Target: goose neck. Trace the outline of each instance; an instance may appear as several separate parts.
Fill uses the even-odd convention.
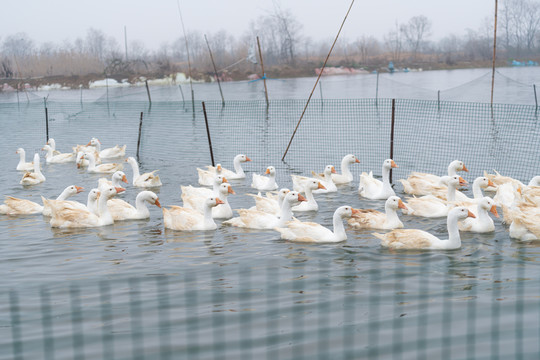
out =
[[[390,225],[397,224],[401,223],[401,220],[399,218],[396,210],[388,205],[385,205],[386,221],[385,223]]]
[[[138,214],[143,215],[149,215],[149,212],[146,201],[144,198],[144,193],[141,192],[136,198],[136,210]]]
[[[70,195],[68,189],[66,189],[55,199],[57,200],[61,200],[61,201],[65,200],[70,197]]]
[[[482,196],[484,196],[479,182],[475,181],[474,183],[473,181],[473,193],[474,199],[479,199],[484,197]]]
[[[102,194],[99,199],[97,204],[97,208],[99,216],[103,224],[112,224],[113,220],[112,216],[109,211],[107,204],[107,202],[109,199],[108,197]]]
[[[333,232],[336,238],[336,239],[343,240],[347,238],[342,218],[340,214],[336,211],[333,216]]]
[[[456,197],[456,187],[449,184],[448,186],[447,195],[447,201],[455,201]]]
[[[241,165],[241,162],[239,157],[235,157],[233,163],[234,168],[237,175],[245,175],[244,171]]]
[[[316,201],[313,195],[312,189],[308,187],[306,187],[305,192],[305,196],[308,204],[313,205],[311,204],[316,204]]]
[[[292,210],[291,205],[288,201],[283,201],[283,203],[281,209],[281,215],[279,218],[279,226],[277,227],[281,227],[284,226],[286,222],[292,220],[293,214]]]
[[[382,170],[383,188],[386,191],[393,191],[391,187],[390,180],[389,181],[390,168],[383,166]]]
[[[449,213],[447,220],[447,227],[449,235],[449,239],[448,248],[459,248],[461,245],[460,232],[459,234],[458,221],[457,214],[451,213]]]
[[[212,207],[208,205],[205,205],[204,210],[204,215],[203,213],[204,219],[204,221],[205,227],[211,228],[209,227],[215,226],[215,223],[212,216]]]
[[[349,163],[348,159],[344,158],[341,163],[341,169],[342,175],[346,176],[348,178],[352,179],[353,177],[351,172],[350,171],[349,167],[350,161]]]
[[[133,182],[135,182],[135,179],[139,177],[140,175],[139,167],[137,163],[134,159],[129,159],[129,161],[128,161],[132,168],[133,174]]]

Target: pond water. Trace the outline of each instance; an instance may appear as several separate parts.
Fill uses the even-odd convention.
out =
[[[42,215],[0,216],[1,276],[0,329],[0,359],[11,359],[22,353],[25,358],[90,358],[174,358],[366,358],[455,357],[492,358],[539,353],[540,276],[538,243],[523,244],[509,238],[507,227],[495,218],[496,231],[488,234],[462,233],[462,248],[455,251],[397,252],[383,249],[371,232],[347,228],[348,240],[337,244],[311,245],[282,241],[276,231],[244,230],[221,225],[214,231],[188,233],[164,229],[161,208],[150,207],[150,220],[120,222],[101,228],[73,230],[54,229]],[[29,188],[18,185],[22,173],[15,170],[19,157],[13,153],[20,146],[27,149],[27,159],[44,144],[41,108],[23,108],[5,104],[0,115],[0,129],[6,139],[0,143],[0,157],[4,170],[0,174],[0,193],[41,202],[40,195],[55,197],[68,184],[83,186],[86,191],[73,199],[83,202],[100,175],[90,174],[72,164],[42,164],[46,182]],[[190,120],[187,112],[179,131],[171,131],[167,124],[175,120],[164,104],[155,104],[152,110],[151,131],[143,134],[142,171],[158,170],[164,185],[156,191],[163,206],[181,205],[180,185],[197,185],[196,167],[210,163],[201,123]],[[104,103],[75,115],[76,122],[52,112],[51,132],[63,152],[97,134],[105,147],[127,142],[129,155],[135,155],[137,123],[132,120],[145,105],[133,103],[132,109],[122,111],[112,103],[109,109]],[[294,214],[302,221],[315,221],[331,228],[333,211],[340,205],[383,210],[385,202],[368,200],[358,196],[358,178],[350,185],[340,186],[337,193],[318,195],[319,212]],[[421,89],[456,88],[467,78],[478,79],[487,69],[442,72],[430,79],[430,72],[397,74],[391,80]],[[248,179],[231,182],[236,194],[228,197],[233,209],[253,206],[250,175],[267,167],[266,159],[255,158],[244,166]],[[374,97],[357,88],[359,76],[323,79],[323,94],[336,98]],[[314,79],[270,80],[269,91],[275,98],[306,98]],[[422,229],[446,238],[446,219],[427,219],[400,215],[406,227]],[[227,97],[261,100],[260,83],[225,84]],[[499,70],[525,85],[540,80],[540,72],[533,68]],[[128,88],[110,91],[111,98],[132,100],[142,95]],[[211,85],[196,85],[196,95],[217,99]],[[128,184],[121,198],[133,204],[138,189]],[[78,91],[50,95],[49,101],[76,99]],[[522,97],[508,89],[504,103],[519,103]],[[178,92],[174,89],[152,89],[165,100]],[[356,166],[355,173],[372,170],[358,152],[362,164]],[[289,173],[283,173],[279,185],[292,188]],[[217,135],[226,139],[233,136],[222,127]],[[220,159],[225,168],[232,168],[232,158]],[[401,186],[397,185],[396,194],[404,199]],[[124,167],[129,180],[133,173]],[[403,173],[414,170],[404,166]]]

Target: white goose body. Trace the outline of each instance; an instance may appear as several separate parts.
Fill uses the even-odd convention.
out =
[[[215,175],[216,174],[220,174],[224,176],[229,180],[245,179],[246,177],[245,173],[242,167],[242,163],[251,161],[250,158],[243,154],[239,154],[234,157],[233,161],[234,171],[229,170],[221,167],[220,173],[216,171],[217,169],[211,166],[208,166],[209,171],[213,171]]]
[[[331,176],[334,184],[338,185],[347,184],[351,183],[354,179],[353,175],[349,168],[350,165],[356,163],[361,163],[356,156],[352,154],[348,154],[342,159],[341,164],[341,174],[337,173],[333,173]],[[320,180],[324,180],[324,176],[312,172],[315,178]]]
[[[23,148],[19,148],[16,150],[16,154],[19,154],[20,159],[18,165],[17,164],[16,170],[21,171],[29,171],[34,169],[34,167],[33,162],[26,162],[26,153],[24,149]]]
[[[163,213],[164,227],[168,229],[185,231],[214,230],[218,227],[217,226],[212,217],[212,208],[223,203],[219,198],[211,197],[206,199],[204,203],[205,205],[203,214],[194,209],[177,206],[171,206],[170,209],[163,208]]]
[[[361,197],[365,197],[369,199],[376,200],[386,200],[391,196],[395,196],[395,193],[391,186],[389,179],[390,169],[399,167],[395,163],[392,159],[388,159],[383,162],[382,171],[382,175],[383,181],[374,178],[372,172],[368,174],[364,172],[360,177],[360,182],[358,191]]]
[[[220,175],[214,177],[214,180],[212,185],[214,189],[210,189],[201,187],[194,187],[190,185],[186,186],[181,186],[181,190],[182,194],[181,197],[183,201],[183,206],[189,208],[197,209],[197,205],[204,204],[206,199],[210,197],[219,198],[220,192],[220,185],[223,183],[227,183],[227,179]],[[198,204],[192,207],[191,204]]]
[[[136,205],[135,207],[123,200],[119,199],[110,199],[107,203],[108,208],[114,220],[114,221],[146,219],[150,217],[150,213],[146,204],[149,203],[161,207],[158,196],[154,193],[150,191],[141,191],[136,198]]]
[[[345,241],[347,237],[343,223],[343,218],[349,218],[358,211],[349,206],[341,206],[334,212],[333,219],[333,231],[317,223],[311,222],[290,221],[286,223],[286,227],[281,228],[279,227],[274,230],[280,232],[282,239],[296,242],[317,243],[335,243]]]
[[[313,192],[318,189],[327,190],[321,182],[316,179],[312,179],[304,184],[305,197],[308,201],[302,202],[297,206],[292,207],[293,212],[317,211],[319,210],[319,206],[314,197]]]
[[[428,195],[417,198],[415,197],[407,199],[406,207],[403,211],[404,214],[430,218],[443,217],[448,215],[449,210],[453,207],[456,200],[456,190],[459,185],[464,186],[468,183],[464,179],[457,175],[451,177],[448,183],[447,192],[447,200],[443,200],[433,195]]]
[[[96,138],[92,138],[88,145],[86,146],[92,146],[96,148],[96,150],[99,154],[100,158],[107,159],[122,157],[125,157],[126,149],[126,145],[121,146],[117,145],[111,148],[103,149],[102,151],[101,146],[101,142]]]
[[[98,181],[98,187],[100,188],[104,186],[124,187],[123,186],[122,182],[127,184],[128,182],[127,178],[124,172],[122,171],[117,171],[111,175],[111,181],[106,178],[100,178]]]
[[[16,198],[10,196],[6,196],[4,203],[0,205],[0,214],[5,215],[20,215],[37,214],[43,212],[43,206],[39,204],[29,200]]]
[[[461,248],[461,240],[458,227],[458,221],[471,217],[476,216],[464,207],[455,207],[448,213],[447,222],[447,226],[449,237],[448,239],[441,239],[425,231],[416,229],[397,229],[385,234],[374,233],[373,235],[381,240],[381,246],[396,249],[418,249],[451,250]]]
[[[227,219],[233,217],[233,212],[228,201],[228,194],[236,194],[229,183],[221,183],[218,188],[217,191],[218,196],[222,203],[212,208],[212,218],[222,218]],[[201,201],[200,197],[192,196],[185,196],[183,192],[182,199],[185,207],[194,209],[200,212],[200,213],[204,213],[205,207],[204,201]]]
[[[418,196],[429,195],[436,191],[442,190],[444,193],[447,178],[442,177],[432,174],[426,173],[414,172],[405,180],[403,179],[399,180],[402,184],[405,192],[409,194]],[[457,171],[464,171],[468,172],[468,170],[463,162],[459,160],[453,160],[448,167],[448,176],[451,177],[457,175]]]
[[[197,168],[198,176],[198,181],[199,185],[204,186],[212,186],[214,178],[218,175],[222,175],[222,171],[223,169],[221,165],[222,164],[216,164],[216,167],[210,166],[212,165],[207,166],[208,170],[204,170],[199,168]]]
[[[101,194],[98,201],[97,207],[98,207],[97,211],[99,215],[97,215],[89,210],[75,209],[65,207],[61,208],[55,202],[51,202],[52,217],[50,223],[52,227],[71,228],[78,228],[97,227],[110,225],[114,223],[114,219],[108,209],[107,201],[119,192],[124,191],[124,189],[122,188],[107,187],[100,190]]]
[[[291,191],[286,195],[282,205],[280,216],[256,210],[244,209],[238,209],[239,217],[235,217],[225,221],[222,223],[238,227],[254,229],[273,229],[277,227],[283,227],[287,221],[292,220],[293,216],[291,208],[299,202],[302,201],[306,201],[306,199],[296,191]]]
[[[370,209],[363,210],[358,208],[358,212],[352,215],[352,216],[348,221],[349,225],[356,229],[378,229],[391,230],[401,228],[403,228],[403,224],[399,218],[397,212],[398,208],[406,210],[407,208],[400,198],[396,196],[390,196],[385,203],[385,214],[376,210]]]
[[[78,151],[76,154],[75,163],[76,161],[77,168],[86,167],[88,167],[90,161],[84,158],[84,153],[86,153],[82,151]],[[94,155],[95,163],[97,164],[101,164],[101,159],[98,154],[92,146],[91,150],[86,152],[90,152]]]
[[[159,170],[155,170],[151,172],[143,173],[141,176],[139,169],[139,165],[134,157],[129,157],[125,160],[131,165],[133,173],[133,185],[137,187],[142,187],[146,188],[151,187],[156,187],[163,186],[159,176],[154,174]]]
[[[42,199],[44,204],[44,208],[49,207],[49,214],[46,216],[52,216],[51,205],[53,203],[58,212],[63,209],[82,210],[86,210],[96,215],[99,215],[98,208],[98,200],[100,196],[100,191],[96,188],[91,189],[88,195],[86,205],[77,201],[67,200],[62,200]]]
[[[305,192],[306,184],[314,180],[321,181],[325,189],[317,189],[313,190],[313,193],[320,193],[337,192],[337,187],[333,180],[332,175],[336,173],[335,167],[332,165],[327,165],[324,170],[322,174],[318,174],[314,172],[311,173],[315,176],[312,178],[295,175],[291,175],[293,182],[293,190],[300,192]]]
[[[276,175],[275,167],[271,166],[266,169],[265,174],[269,176],[265,176],[257,174],[253,174],[251,186],[256,189],[262,191],[270,191],[278,189],[278,186],[275,179]]]
[[[96,165],[95,155],[91,153],[84,153],[83,158],[88,160],[88,165],[87,172],[92,173],[107,173],[111,174],[117,171],[122,170],[122,164],[113,163],[109,163]]]
[[[56,199],[58,201],[64,201],[73,196],[77,194],[82,192],[85,188],[73,185],[69,185],[71,186],[66,187],[63,191]],[[50,201],[42,196],[41,197],[43,204],[43,210],[42,212],[43,216],[51,216],[51,210],[49,202]]]
[[[33,185],[41,183],[45,181],[46,180],[45,176],[41,173],[40,166],[40,159],[39,154],[36,153],[34,156],[33,167],[34,165],[34,172],[26,172],[23,176],[20,182],[21,185]]]
[[[463,231],[473,232],[480,233],[493,232],[495,229],[493,219],[489,216],[488,211],[492,213],[497,217],[499,217],[496,207],[495,202],[489,197],[485,197],[479,200],[476,204],[477,209],[474,213],[477,218],[469,218],[465,219],[458,224],[459,229]]]
[[[279,215],[284,198],[290,190],[286,188],[281,188],[277,194],[274,194],[270,192],[266,192],[266,197],[262,196],[260,192],[256,195],[247,193],[246,195],[253,197],[255,200],[256,205],[250,208],[250,210],[257,210],[275,215]]]
[[[45,157],[46,163],[62,163],[75,162],[76,158],[76,154],[74,153],[63,153],[55,154],[53,149],[50,145],[46,145],[41,149],[47,152]]]

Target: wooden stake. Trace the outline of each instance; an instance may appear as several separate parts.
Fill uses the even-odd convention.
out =
[[[148,97],[150,105],[152,103],[150,93],[148,82],[149,81],[145,80],[145,83]]]
[[[268,108],[269,106],[269,101],[267,88],[266,81],[266,75],[265,75],[263,59],[261,49],[259,38],[257,35],[257,40],[259,55],[261,63],[262,74],[262,78],[264,83],[265,95],[267,106]]]
[[[203,112],[205,120],[206,128],[207,132],[207,136],[209,144],[211,159],[212,166],[215,166],[213,151],[211,140],[210,132],[209,127],[206,109],[205,107],[205,103],[203,100],[202,104]]]
[[[225,102],[222,90],[218,73],[216,67],[211,49],[209,45],[209,43],[205,34],[204,36],[208,49],[213,66],[215,74],[219,89],[222,100],[222,106],[225,106]]]
[[[187,37],[186,34],[183,20],[181,11],[180,6],[179,0],[177,0],[178,9],[180,17],[183,32],[185,40],[188,62],[189,79],[190,83],[191,92],[192,100],[192,104],[193,118],[195,118],[195,113],[194,94],[192,80],[192,73],[191,68],[190,55]]]
[[[497,28],[497,20],[498,4],[498,0],[495,0],[495,8],[494,29],[494,36],[493,47],[492,76],[491,97],[491,106],[492,118],[493,116],[493,106],[494,88],[495,72],[496,50]]]
[[[391,126],[390,145],[390,159],[393,159],[394,141],[394,135],[395,115],[395,99],[392,99],[391,118]],[[392,169],[390,169],[390,176],[389,178],[391,184],[392,182]]]
[[[143,122],[143,112],[141,112],[140,115],[140,119],[138,135],[137,148],[136,154],[137,158],[137,161],[139,161],[139,151],[141,139],[142,126]]]

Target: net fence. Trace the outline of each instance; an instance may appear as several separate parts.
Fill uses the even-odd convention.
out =
[[[496,241],[492,248],[453,253],[395,253],[361,245],[327,261],[307,261],[295,252],[289,268],[265,259],[258,265],[181,269],[180,274],[105,280],[93,285],[80,282],[42,286],[39,290],[20,288],[5,291],[1,305],[0,326],[5,329],[0,345],[0,359],[81,359],[88,358],[119,359],[194,359],[308,358],[331,359],[383,358],[469,358],[480,359],[535,358],[540,352],[540,276],[536,246],[517,244],[509,250]],[[331,164],[338,168],[343,155],[353,152],[362,163],[352,170],[356,182],[361,171],[371,171],[380,176],[382,160],[389,158],[393,142],[393,158],[399,166],[393,173],[394,184],[413,170],[444,174],[449,163],[456,159],[464,160],[473,178],[493,169],[525,182],[540,172],[538,114],[536,106],[380,98],[370,99],[312,100],[283,162],[283,156],[305,105],[305,100],[272,100],[268,107],[264,100],[206,101],[205,106],[214,159],[230,169],[234,155],[242,152],[253,159],[252,171],[261,173],[269,164],[277,167],[278,183],[287,183],[291,174],[309,174]],[[59,151],[69,151],[67,144],[86,144],[93,135],[104,144],[124,144],[135,150],[141,132],[139,155],[142,168],[160,169],[204,167],[210,163],[210,148],[201,102],[98,101],[90,103],[49,101],[42,103],[1,105],[0,128],[5,137],[1,150],[15,149],[21,144],[36,144],[26,150],[38,151],[47,134],[56,140]],[[186,173],[185,182],[197,183],[196,172]],[[425,222],[427,230],[442,226]],[[494,240],[479,236],[481,245]],[[304,281],[316,276],[317,282]]]

